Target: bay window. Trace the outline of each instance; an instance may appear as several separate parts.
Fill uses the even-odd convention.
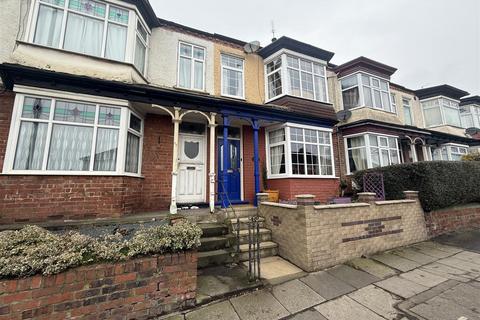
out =
[[[230,55],[221,54],[221,64],[222,90],[221,88],[222,95],[227,96],[239,98],[244,98],[244,60]]]
[[[361,72],[344,77],[340,80],[344,110],[348,110],[356,107],[365,106],[383,110],[389,112],[396,113],[396,106],[392,105],[394,102],[390,100],[390,94],[388,81]]]
[[[464,128],[468,128],[473,127],[480,128],[480,108],[479,106],[471,105],[467,105],[465,106],[461,106],[459,110],[461,118],[462,127]]]
[[[349,137],[345,137],[346,152],[348,172],[352,173],[356,171],[371,168],[386,166],[400,163],[400,158],[399,154],[398,141],[397,137],[368,133]]]
[[[104,1],[88,0],[36,0],[33,28],[30,41],[36,44],[123,62],[133,63],[141,73],[145,73],[145,63],[148,40],[148,32],[134,10],[121,7]],[[129,39],[129,29],[137,29],[136,39]],[[130,58],[129,50],[130,46],[134,51],[134,59]]]
[[[17,94],[12,125],[14,136],[10,137],[8,150],[4,168],[8,173],[37,174],[120,174],[126,172],[140,175],[140,159],[143,127],[142,119],[125,107],[87,101],[76,101],[62,98]],[[124,120],[129,116],[129,124]]]
[[[204,90],[205,64],[205,48],[181,42],[179,43],[178,70],[178,86],[185,89]]]
[[[461,127],[460,107],[458,101],[453,100],[445,97],[440,97],[438,98],[430,99],[421,102],[426,127],[432,127],[442,125],[449,125],[459,127]]]
[[[279,128],[267,131],[268,167],[269,178],[294,177],[334,177],[334,172],[332,140],[330,131],[313,127],[304,127],[288,124]]]
[[[266,83],[268,100],[283,95],[290,95],[312,100],[323,102],[328,102],[327,85],[325,62],[305,57],[305,58],[294,55],[294,53],[282,53],[271,60],[265,65]]]
[[[445,144],[433,149],[432,154],[433,160],[440,161],[440,160],[449,161],[460,161],[462,157],[463,156],[467,154],[468,154],[468,146],[462,145],[449,144]]]

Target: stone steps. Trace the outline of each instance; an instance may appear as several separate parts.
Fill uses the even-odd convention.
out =
[[[235,238],[233,234],[229,234],[225,235],[209,237],[202,237],[201,240],[201,246],[200,246],[198,251],[201,252],[209,251],[227,248],[231,248],[232,247],[235,240]]]
[[[240,230],[247,230],[248,228],[249,217],[243,217],[239,219],[240,221]],[[230,219],[231,230],[234,231],[238,230],[237,229],[237,219],[233,218],[234,219]],[[265,219],[263,217],[259,217],[259,226],[260,228],[264,228],[264,223]]]
[[[202,229],[203,233],[200,240],[201,244],[198,250],[198,267],[203,268],[218,265],[224,265],[233,262],[235,254],[234,249],[231,248],[235,242],[234,235],[229,232],[228,226],[222,223],[198,223],[198,226]]]
[[[229,233],[228,227],[224,224],[218,223],[198,223],[197,225],[202,229],[203,233],[202,237],[210,237],[214,236],[225,235]]]
[[[259,230],[260,238],[260,242],[271,241],[271,230],[264,228],[260,228]],[[240,245],[244,244],[248,244],[248,230],[240,230]],[[234,234],[236,238],[236,231]]]
[[[234,262],[233,258],[235,254],[231,249],[217,249],[219,250],[206,251],[198,253],[198,268],[204,268],[217,265],[223,265]],[[248,251],[247,256],[248,258]]]
[[[260,258],[264,258],[272,256],[276,256],[278,253],[278,244],[274,242],[270,241],[260,242]],[[249,249],[248,244],[244,244],[240,245],[240,252],[238,256],[239,261],[248,261],[249,256],[248,249]]]

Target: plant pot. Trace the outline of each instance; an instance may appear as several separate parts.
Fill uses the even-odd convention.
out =
[[[265,190],[264,193],[268,193],[268,201],[271,202],[278,202],[279,200],[279,190]]]

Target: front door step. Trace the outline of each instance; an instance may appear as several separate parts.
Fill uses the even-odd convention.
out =
[[[233,255],[234,257],[234,252],[230,249],[217,249],[219,250],[207,251],[198,253],[198,268],[204,268],[212,266],[225,265],[234,262]]]
[[[260,242],[260,257],[263,258],[274,256],[278,255],[278,244],[274,242],[270,241],[266,241],[264,242]],[[238,257],[239,261],[248,261],[249,257],[249,245],[247,244],[241,244],[239,250],[240,248],[240,252]]]

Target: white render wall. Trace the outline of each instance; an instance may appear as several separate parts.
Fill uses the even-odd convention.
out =
[[[154,85],[169,87],[177,87],[178,59],[178,53],[179,41],[185,42],[199,46],[204,47],[206,56],[205,65],[205,93],[214,94],[214,43],[208,40],[183,33],[181,33],[165,28],[155,28],[152,32],[150,43],[150,51],[149,62],[147,71],[148,75],[148,80]]]
[[[27,27],[28,15],[28,10],[32,0],[29,1],[25,0],[1,0],[0,21],[1,21],[0,36],[0,63],[7,62],[11,62],[11,55],[15,47],[16,40],[18,34],[18,39],[22,39],[25,33]]]

